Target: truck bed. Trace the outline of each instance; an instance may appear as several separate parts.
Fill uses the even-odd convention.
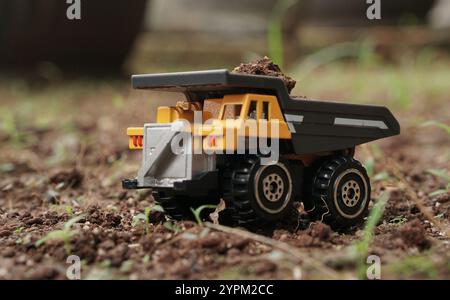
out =
[[[344,149],[375,140],[399,134],[400,130],[399,124],[387,107],[380,106],[351,104],[308,99],[304,100],[290,98],[285,101],[283,109],[286,120],[290,125],[294,150],[298,154],[314,153]]]

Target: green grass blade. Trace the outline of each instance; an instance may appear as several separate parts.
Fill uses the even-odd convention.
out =
[[[64,224],[64,228],[65,230],[69,230],[73,225],[86,217],[86,214],[81,214],[81,215],[74,217],[69,220]]]
[[[443,130],[448,134],[450,135],[450,126],[444,123],[432,120],[433,121],[428,121],[424,123],[423,122],[423,126],[433,126],[439,128]]]
[[[450,176],[447,170],[445,169],[428,169],[426,172],[434,176],[445,180],[447,182],[445,183],[450,183]]]

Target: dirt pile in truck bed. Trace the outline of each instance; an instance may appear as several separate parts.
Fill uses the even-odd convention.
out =
[[[242,63],[237,67],[233,69],[232,73],[240,73],[256,75],[261,75],[277,77],[283,80],[287,88],[289,93],[292,91],[296,84],[296,81],[283,73],[278,65],[274,63],[271,59],[266,56],[261,59],[255,60],[249,63]]]

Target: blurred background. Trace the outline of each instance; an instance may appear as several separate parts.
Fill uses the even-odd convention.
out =
[[[24,68],[28,71],[44,71],[45,67],[88,74],[102,69],[109,72],[120,69],[127,73],[150,71],[154,69],[186,69],[191,66],[210,67],[234,66],[241,61],[267,54],[285,68],[295,68],[308,55],[329,46],[341,44],[339,48],[329,51],[327,59],[337,60],[343,57],[357,57],[358,46],[372,47],[383,59],[396,60],[413,50],[420,52],[427,47],[447,47],[450,42],[450,5],[447,0],[411,0],[381,1],[381,19],[369,20],[365,14],[370,5],[363,0],[340,0],[336,1],[316,0],[232,0],[224,2],[217,0],[136,0],[131,2],[102,0],[80,1],[81,20],[70,20],[65,16],[70,4],[57,0],[0,0],[0,64],[4,69],[17,70]]]

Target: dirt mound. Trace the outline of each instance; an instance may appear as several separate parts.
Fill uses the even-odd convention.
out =
[[[319,221],[311,223],[309,227],[305,230],[298,232],[297,236],[289,241],[298,247],[326,247],[326,244],[332,241],[332,236],[333,232],[330,226]],[[283,240],[282,236],[279,240]]]
[[[436,202],[441,203],[448,203],[446,202],[450,201],[450,192],[448,193],[442,194],[436,197]]]
[[[405,192],[400,189],[392,189],[390,194],[390,198],[386,204],[386,207],[383,216],[384,220],[389,222],[393,220],[398,216],[411,217],[414,215],[417,210],[417,208],[414,204],[409,202],[410,201],[405,200]]]
[[[72,188],[76,188],[81,186],[83,180],[83,176],[80,171],[74,168],[73,169],[65,170],[60,170],[54,173],[50,178],[50,183],[57,184],[63,184],[65,188],[66,187]]]
[[[240,73],[256,75],[261,75],[277,77],[283,80],[287,88],[289,93],[292,91],[296,84],[296,81],[283,73],[278,65],[273,63],[271,59],[266,56],[261,59],[255,60],[249,63],[242,63],[237,67],[233,69],[232,73]]]
[[[410,247],[416,247],[421,250],[428,249],[430,246],[430,241],[427,239],[425,230],[422,224],[419,219],[415,219],[408,222],[401,226],[398,233],[401,238],[406,245]]]
[[[321,222],[317,221],[318,222],[313,222],[307,232],[311,237],[316,238],[322,241],[329,241],[333,231],[332,230],[330,226]]]
[[[89,207],[88,206],[87,212],[88,210],[88,215],[87,219],[90,223],[99,225],[107,227],[118,227],[121,223],[122,217],[118,214],[113,213],[109,212],[105,212],[99,205],[93,205]]]

